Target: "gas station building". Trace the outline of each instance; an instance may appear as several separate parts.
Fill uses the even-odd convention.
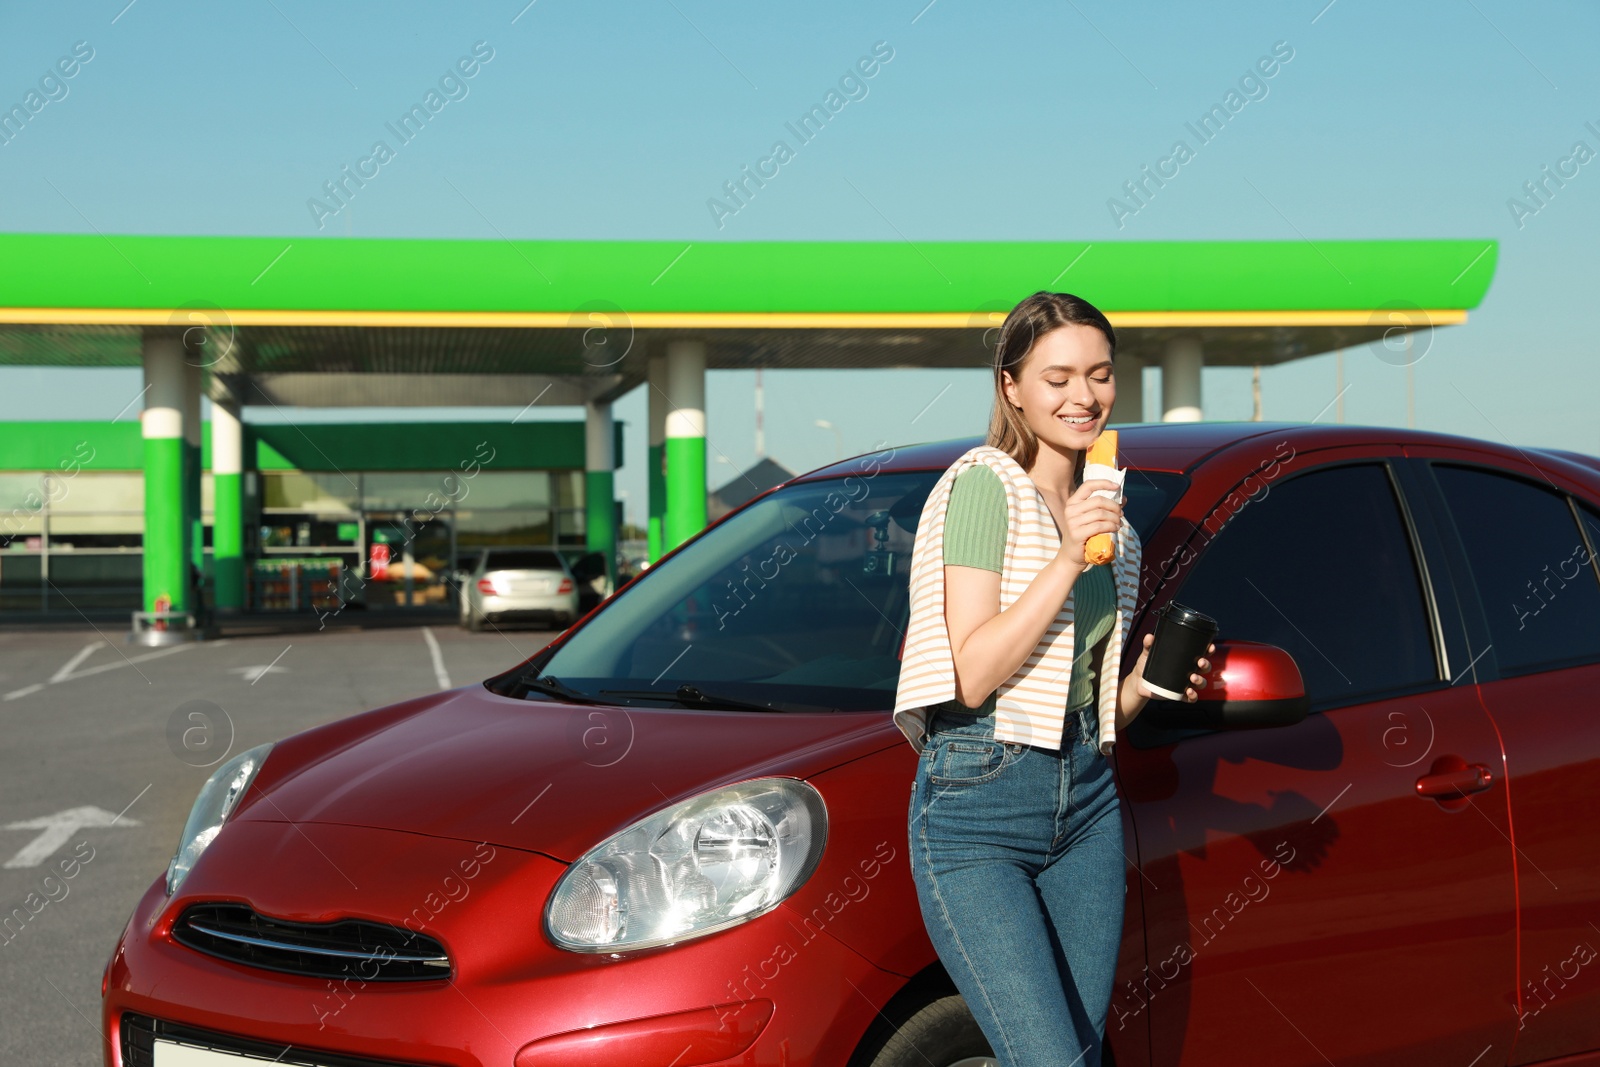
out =
[[[585,426],[574,421],[306,424],[242,423],[237,518],[228,512],[233,481],[214,472],[214,419],[200,422],[198,521],[188,555],[214,595],[243,585],[243,606],[251,610],[328,609],[330,595],[368,607],[441,605],[451,597],[447,582],[453,562],[490,545],[551,545],[573,560],[587,553],[585,498]],[[129,609],[141,603],[145,517],[145,447],[136,417],[110,422],[0,422],[0,612]],[[621,456],[623,425],[615,425],[614,454]],[[226,551],[236,537],[240,552]]]
[[[714,369],[991,368],[994,329],[1018,300],[1039,289],[1076,292],[1104,310],[1118,331],[1118,414],[1128,423],[1143,418],[1142,367],[1160,367],[1159,421],[1202,419],[1201,367],[1269,365],[1464,321],[1491,284],[1498,248],[1490,239],[1244,242],[627,242],[0,234],[0,364],[142,368],[142,392],[114,423],[0,423],[0,611],[33,609],[97,572],[139,588],[125,606],[181,628],[206,604],[222,612],[262,609],[250,576],[275,557],[336,555],[362,579],[387,555],[453,561],[464,546],[541,543],[603,553],[614,582],[618,525],[613,478],[624,444],[611,404],[637,387],[648,389],[648,557],[653,561],[707,524],[705,373]],[[479,405],[582,409],[581,422],[258,424],[244,418],[249,408],[411,408]],[[212,419],[201,423],[201,395],[212,400]]]

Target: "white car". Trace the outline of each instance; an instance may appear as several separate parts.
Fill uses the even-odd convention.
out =
[[[485,624],[516,621],[545,622],[557,629],[567,629],[579,616],[579,584],[560,553],[550,548],[489,548],[480,553],[475,567],[467,571],[461,588],[460,621],[462,626],[473,632],[480,631]]]

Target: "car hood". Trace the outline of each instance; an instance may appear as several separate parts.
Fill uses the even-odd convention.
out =
[[[236,821],[322,823],[379,828],[526,849],[568,863],[645,815],[720,785],[768,775],[807,777],[903,741],[886,712],[822,714],[735,712],[659,707],[604,707],[506,698],[474,685],[356,717],[278,743],[236,815]]]

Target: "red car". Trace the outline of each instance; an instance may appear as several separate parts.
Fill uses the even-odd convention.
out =
[[[106,1064],[126,1067],[451,1065],[511,1067],[716,1064],[952,1067],[986,1062],[988,1048],[927,941],[906,862],[907,805],[916,756],[891,721],[914,531],[933,481],[975,438],[870,453],[799,477],[751,500],[638,576],[532,659],[489,681],[358,715],[235,756],[203,789],[171,865],[140,900],[104,975]],[[1145,566],[1134,643],[1173,597],[1220,620],[1214,686],[1199,705],[1151,702],[1114,751],[1128,845],[1126,926],[1107,1039],[1117,1065],[1600,1064],[1600,843],[1590,775],[1600,768],[1600,460],[1393,429],[1246,422],[1122,426],[1127,515],[1142,535]]]

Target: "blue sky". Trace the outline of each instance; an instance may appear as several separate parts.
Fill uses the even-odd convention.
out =
[[[16,103],[81,40],[94,54],[0,153],[0,231],[275,235],[309,240],[370,237],[963,240],[1494,238],[1502,242],[1495,282],[1466,325],[1438,331],[1415,373],[1417,426],[1489,439],[1600,452],[1589,310],[1600,216],[1600,160],[1586,163],[1540,206],[1522,191],[1583,141],[1600,153],[1600,76],[1593,61],[1600,6],[1575,2],[1526,7],[1504,0],[1118,5],[1103,0],[981,5],[964,0],[777,5],[675,1],[316,5],[295,0],[249,0],[233,5],[114,1],[0,7],[0,105]],[[984,371],[767,372],[766,452],[796,471],[833,460],[838,426],[845,450],[983,431],[992,393]],[[113,418],[139,389],[137,371],[50,371],[0,368],[0,418]],[[719,225],[707,203],[881,41],[894,55],[748,205]],[[1118,223],[1106,203],[1280,42],[1294,55],[1142,210]],[[354,167],[393,121],[479,43],[493,52],[436,117],[323,227],[307,204],[346,163]],[[710,480],[715,487],[755,460],[750,372],[713,372],[708,385]],[[1405,372],[1360,347],[1344,353],[1345,422],[1405,426]],[[1336,395],[1334,354],[1262,370],[1264,418],[1311,419]],[[616,405],[631,432],[618,486],[635,521],[643,504],[644,402],[641,390]],[[1250,418],[1250,369],[1205,371],[1206,418]],[[291,411],[292,419],[351,419],[351,412]],[[1147,417],[1155,417],[1155,371],[1147,371]],[[1513,217],[1513,196],[1538,211]],[[508,418],[516,408],[471,413]]]

